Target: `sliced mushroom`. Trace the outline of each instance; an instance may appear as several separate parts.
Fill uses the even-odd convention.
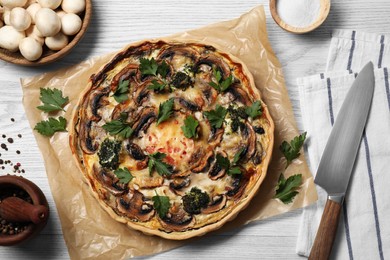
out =
[[[188,178],[176,178],[172,180],[169,185],[170,189],[176,194],[182,196],[186,193],[183,190],[184,188],[189,186],[190,182],[190,179]]]
[[[191,171],[197,173],[201,172],[206,170],[210,163],[210,158],[211,160],[214,154],[215,153],[211,150],[207,150],[206,152],[203,148],[199,147],[192,155],[190,159],[189,163],[191,166]]]
[[[181,97],[178,97],[177,99],[180,106],[184,108],[186,110],[193,112],[200,111],[202,106],[202,104],[198,104],[196,103],[197,100],[194,101],[196,102],[191,101],[188,100]],[[201,100],[198,100],[199,103],[200,103],[199,101]]]
[[[126,145],[126,149],[129,153],[132,158],[136,160],[140,161],[144,160],[148,158],[144,153],[143,151],[137,144],[133,143],[130,143]]]
[[[198,51],[193,48],[189,46],[183,45],[173,45],[175,46],[170,46],[163,48],[160,52],[157,57],[157,60],[164,60],[162,59],[172,60],[174,56],[180,55],[183,56],[187,57],[194,61],[198,60],[199,56],[199,55]]]
[[[101,120],[102,116],[98,114],[98,109],[104,105],[105,104],[104,97],[107,97],[109,93],[109,88],[105,88],[100,91],[94,91],[90,94],[88,103],[90,107],[87,107],[87,111],[89,108],[92,114],[91,120],[96,122]]]
[[[226,195],[236,200],[240,198],[244,192],[249,180],[248,179],[245,175],[246,175],[246,172],[244,168],[240,167],[240,169],[242,173],[241,175],[234,176],[233,179],[232,186],[229,191],[227,191]]]
[[[199,59],[199,61],[195,63],[194,68],[195,73],[197,73],[202,70],[205,70],[205,68],[202,68],[202,65],[206,65],[212,68],[212,66],[216,66],[218,71],[219,70],[222,74],[222,78],[224,79],[230,76],[231,72],[230,71],[229,65],[222,59],[216,55],[211,53],[210,53],[202,55]]]
[[[149,79],[145,81],[140,85],[138,85],[135,89],[133,96],[133,99],[137,105],[141,105],[142,103],[148,99],[150,92],[151,91],[147,88],[152,84],[152,81],[153,80]]]
[[[79,136],[80,142],[80,146],[84,153],[85,152],[87,154],[94,154],[97,150],[99,146],[97,142],[93,142],[93,140],[90,135],[92,121],[89,121],[85,122],[80,122]]]
[[[210,136],[209,137],[208,141],[209,145],[214,146],[218,144],[222,141],[222,138],[224,133],[224,129],[222,127],[217,129],[210,126],[211,128]]]
[[[130,191],[116,200],[117,204],[117,210],[128,218],[143,222],[149,221],[153,217],[155,213],[153,206],[146,201],[142,193],[134,190],[130,190]]]
[[[244,162],[248,162],[249,160],[254,154],[256,150],[256,135],[251,125],[247,122],[245,125],[245,127],[242,131],[241,133],[242,133],[244,140],[247,140],[247,144],[245,149],[241,155],[242,161]]]
[[[226,169],[222,168],[217,162],[215,159],[214,162],[210,168],[208,175],[211,180],[216,180],[222,177],[226,174]],[[219,152],[218,154],[222,155],[223,157],[227,157],[227,154],[224,152]]]
[[[111,82],[111,91],[113,91],[115,92],[118,86],[121,81],[128,80],[132,77],[137,76],[135,75],[139,74],[139,70],[138,69],[139,65],[135,64],[129,64],[118,73],[114,76]]]
[[[102,168],[98,170],[98,167],[94,165],[93,168],[93,173],[96,178],[101,185],[107,190],[115,196],[117,196],[121,195],[128,190],[127,185],[120,182],[119,181],[115,174]]]
[[[237,84],[233,83],[226,91],[226,94],[224,95],[230,95],[231,101],[238,101],[247,106],[250,106],[252,103],[247,93],[241,88],[239,84]]]
[[[215,195],[207,207],[202,209],[201,212],[203,214],[209,214],[214,213],[219,211],[225,207],[227,202],[227,198],[226,195]]]
[[[159,220],[164,229],[171,231],[175,231],[180,232],[184,231],[187,229],[192,227],[195,223],[195,218],[184,210],[181,205],[177,204],[174,204],[169,210],[167,214],[163,219],[159,218]]]
[[[156,113],[154,109],[155,108],[148,107],[144,107],[146,108],[143,108],[137,117],[137,121],[133,123],[133,134],[134,136],[138,136],[141,131],[146,131],[149,127],[152,122],[156,119]]]
[[[262,161],[263,152],[263,148],[259,140],[256,140],[256,149],[255,153],[252,158],[252,162],[256,165],[260,164]]]

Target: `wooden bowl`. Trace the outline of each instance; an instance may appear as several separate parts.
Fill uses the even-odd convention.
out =
[[[321,25],[326,19],[329,13],[330,9],[330,0],[320,0],[320,9],[319,14],[316,20],[310,25],[306,27],[295,27],[288,24],[283,21],[280,17],[277,11],[276,4],[277,0],[270,0],[269,7],[270,5],[270,11],[273,18],[276,23],[283,29],[289,32],[291,32],[297,34],[303,34],[312,31]]]
[[[16,176],[7,175],[5,176],[0,176],[0,192],[7,188],[11,188],[15,187],[25,191],[31,198],[34,205],[41,205],[45,206],[49,209],[47,201],[42,191],[35,184],[28,180],[22,177]],[[49,212],[46,217],[45,221],[38,224],[30,223],[25,230],[15,235],[6,235],[0,234],[0,246],[10,246],[18,244],[23,242],[33,237],[39,233],[44,227],[47,223]]]
[[[64,48],[58,51],[53,51],[49,49],[44,45],[43,52],[42,56],[38,60],[34,61],[30,61],[24,58],[19,51],[15,52],[11,52],[5,49],[0,48],[0,59],[16,64],[24,66],[38,66],[50,63],[55,61],[63,57],[70,52],[73,47],[79,42],[85,33],[90,22],[91,18],[92,8],[91,4],[92,0],[86,0],[86,7],[84,12],[80,16],[82,20],[82,26],[79,32],[75,36],[70,36],[68,45]]]

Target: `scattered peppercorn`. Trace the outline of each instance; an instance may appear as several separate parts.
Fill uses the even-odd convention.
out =
[[[23,136],[20,134],[16,135],[20,138]]]
[[[16,153],[18,154],[22,153],[18,150],[16,150]]]
[[[6,135],[4,134],[3,133],[2,138],[6,138]]]
[[[13,118],[10,119],[12,120],[10,121],[15,122],[15,119]]]
[[[13,138],[9,138],[6,140],[10,143],[13,143],[14,142]]]

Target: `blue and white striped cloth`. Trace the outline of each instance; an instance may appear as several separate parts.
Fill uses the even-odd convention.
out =
[[[370,60],[375,64],[375,91],[371,109],[354,169],[340,219],[337,236],[334,244],[331,259],[390,259],[390,95],[389,82],[390,58],[390,36],[345,30],[336,30],[333,35],[331,43],[326,72],[313,76],[298,79],[304,128],[308,132],[307,153],[313,173],[316,173],[322,153],[324,149],[332,127],[345,96],[360,69]],[[315,237],[322,214],[327,195],[325,191],[318,186],[319,201],[315,204],[303,210],[297,245],[297,254],[308,256]]]

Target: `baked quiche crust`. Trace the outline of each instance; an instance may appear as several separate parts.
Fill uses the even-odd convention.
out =
[[[176,240],[187,239],[219,228],[247,206],[258,190],[266,175],[272,152],[274,137],[274,125],[267,107],[263,101],[248,69],[239,59],[212,46],[197,42],[169,42],[161,41],[144,41],[130,46],[120,52],[98,72],[92,76],[75,109],[70,132],[70,146],[81,172],[95,197],[103,208],[113,219],[145,233]]]

